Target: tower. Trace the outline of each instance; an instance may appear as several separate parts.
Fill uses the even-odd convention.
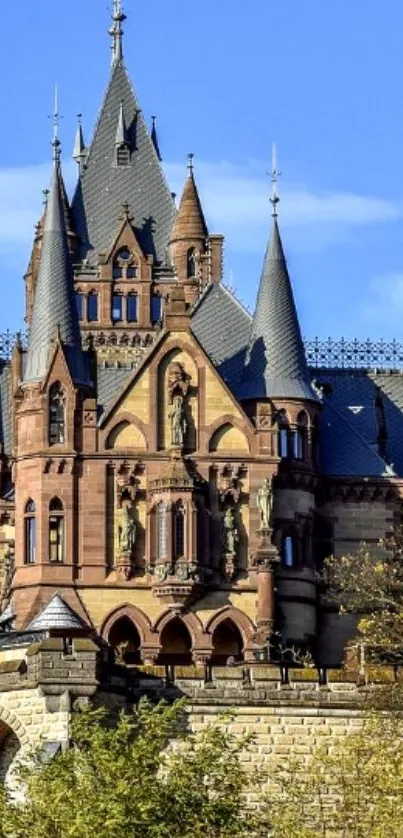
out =
[[[273,506],[270,519],[274,530],[274,542],[281,559],[277,574],[277,627],[286,642],[311,646],[316,634],[316,604],[315,559],[313,553],[313,538],[315,522],[315,494],[318,478],[317,440],[320,403],[311,383],[286,260],[278,223],[277,161],[274,148],[273,153],[272,230],[264,262],[239,394],[247,412],[253,418],[259,437],[259,452],[270,460],[269,475],[273,491]],[[295,601],[294,593],[298,588],[301,597]]]
[[[82,350],[79,324],[74,301],[72,260],[69,246],[66,201],[60,158],[60,144],[57,133],[58,115],[56,111],[53,144],[53,173],[45,214],[27,351],[22,376],[16,388],[14,459],[16,521],[14,599],[19,618],[24,622],[33,614],[51,589],[61,583],[68,588],[73,585],[76,574],[77,483],[78,479],[77,457],[84,444],[84,412],[89,406],[92,389],[86,355]],[[35,598],[26,594],[32,585],[35,589]]]

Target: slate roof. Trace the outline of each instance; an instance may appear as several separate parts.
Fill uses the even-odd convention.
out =
[[[176,212],[174,202],[138,102],[128,77],[123,61],[115,61],[109,84],[86,161],[77,185],[72,204],[72,210],[76,231],[81,241],[81,257],[96,261],[97,253],[108,251],[116,234],[124,201],[129,204],[136,236],[145,253],[153,255],[158,263],[166,262],[166,250]],[[125,116],[127,140],[131,150],[130,165],[117,167],[115,159],[115,144],[122,102]]]
[[[221,375],[231,389],[236,393],[243,371],[244,361],[250,335],[251,325],[251,316],[234,295],[221,284],[212,282],[208,286],[194,308],[190,327],[210,358],[217,367]]]
[[[79,324],[73,292],[73,273],[68,244],[66,214],[64,209],[65,191],[59,162],[56,157],[54,162],[52,182],[48,201],[34,301],[24,376],[24,383],[43,380],[47,372],[50,358],[49,352],[56,339],[58,331],[66,353],[66,357],[70,372],[75,382],[87,383],[88,378],[86,366],[82,350]]]
[[[98,395],[98,403],[102,413],[106,412],[107,408],[114,400],[123,386],[126,380],[128,380],[133,373],[133,369],[115,368],[107,368],[99,366],[97,373]]]
[[[62,598],[59,593],[55,593],[38,615],[30,622],[24,631],[47,631],[53,629],[67,629],[71,630],[87,628],[86,624],[77,614]]]
[[[11,454],[13,442],[12,404],[12,380],[11,367],[9,363],[5,362],[0,363],[0,438],[3,444],[5,454]]]
[[[386,476],[387,465],[377,452],[359,432],[343,413],[335,408],[329,400],[325,399],[323,405],[320,421],[320,467],[324,474],[335,477],[382,477]]]
[[[240,398],[253,398],[264,397],[318,399],[312,389],[306,362],[305,353],[296,310],[287,266],[276,217],[274,217],[272,233],[266,253],[252,326],[243,381],[238,393]]]
[[[327,473],[344,474],[361,474],[366,477],[373,473],[374,463],[372,454],[378,454],[378,427],[375,404],[377,396],[381,396],[385,419],[386,437],[386,463],[392,466],[397,475],[403,477],[403,375],[399,372],[380,372],[360,370],[336,370],[327,369],[311,371],[316,380],[327,393],[324,402],[323,419],[324,429],[321,442],[321,458],[325,458]],[[367,449],[366,459],[355,461],[356,455],[348,451],[346,423],[354,432],[357,440],[365,442]],[[334,435],[326,432],[325,420],[329,410],[333,410],[333,423],[338,420],[341,429]]]

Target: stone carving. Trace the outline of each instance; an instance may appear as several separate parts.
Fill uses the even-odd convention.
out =
[[[239,535],[235,520],[233,508],[228,507],[224,513],[223,518],[223,546],[226,554],[235,555],[237,548],[237,544],[239,540]]]
[[[184,405],[183,396],[180,394],[175,394],[173,398],[172,410],[170,414],[171,424],[171,441],[173,446],[182,447],[184,444],[185,436],[187,428],[187,423],[184,410]]]
[[[257,492],[257,504],[260,515],[260,529],[269,529],[271,524],[271,519],[273,508],[273,491],[272,482],[269,478],[265,478],[262,485]]]
[[[3,565],[3,576],[0,594],[0,609],[3,611],[8,601],[15,569],[14,556],[10,544],[7,544],[4,552]]]
[[[132,515],[131,509],[128,505],[124,505],[122,512],[121,521],[119,528],[119,547],[121,553],[132,553],[134,549],[136,540],[136,525]]]

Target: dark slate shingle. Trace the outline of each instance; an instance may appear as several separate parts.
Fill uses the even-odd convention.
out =
[[[72,204],[72,210],[76,230],[81,240],[81,256],[95,262],[98,253],[108,251],[117,232],[123,204],[128,201],[137,238],[145,253],[154,255],[158,263],[166,262],[166,251],[176,211],[174,202],[140,108],[122,61],[117,61],[113,67],[112,74],[85,165],[78,183]],[[118,167],[115,161],[116,138],[122,104],[126,123],[126,137],[131,150],[130,165]]]

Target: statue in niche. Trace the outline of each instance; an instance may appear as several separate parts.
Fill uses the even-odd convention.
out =
[[[224,513],[223,520],[223,544],[225,553],[233,555],[236,553],[237,545],[239,539],[239,535],[235,520],[233,509],[229,506]]]
[[[172,445],[182,447],[184,444],[185,436],[187,428],[187,423],[184,411],[184,400],[182,394],[178,394],[173,395],[172,410],[170,414],[171,424],[171,437]]]
[[[262,485],[259,489],[257,495],[257,504],[260,515],[260,529],[270,529],[271,517],[273,509],[273,492],[272,483],[269,478],[265,478]]]
[[[121,553],[132,553],[134,549],[136,540],[136,525],[132,515],[131,508],[127,505],[125,505],[122,510],[121,522],[119,528],[119,547]]]

